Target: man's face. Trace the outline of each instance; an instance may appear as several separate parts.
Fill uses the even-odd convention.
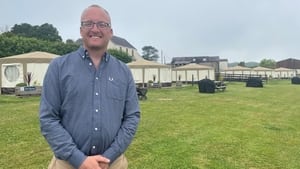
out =
[[[86,9],[81,18],[81,23],[80,32],[83,42],[85,48],[90,49],[96,50],[105,49],[107,48],[108,43],[112,36],[112,31],[110,23],[110,18],[107,13],[103,10],[99,8],[93,7]]]

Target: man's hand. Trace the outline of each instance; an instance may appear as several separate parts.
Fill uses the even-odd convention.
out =
[[[96,156],[88,156],[83,162],[80,166],[79,169],[108,169],[109,164],[110,160],[104,157],[99,155],[94,155]]]
[[[100,168],[103,169],[108,169],[109,167],[109,163],[105,163],[101,162],[102,163],[99,163]]]

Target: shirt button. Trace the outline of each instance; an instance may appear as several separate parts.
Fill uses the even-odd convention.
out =
[[[97,129],[99,128],[95,128],[95,131],[99,130]]]
[[[94,111],[98,112],[100,110],[97,109]]]
[[[92,63],[90,61],[89,65],[92,66]]]
[[[92,146],[93,149],[97,148],[95,147],[97,146]]]
[[[96,77],[96,80],[98,80],[98,77]]]
[[[94,94],[98,96],[98,92],[97,92]]]

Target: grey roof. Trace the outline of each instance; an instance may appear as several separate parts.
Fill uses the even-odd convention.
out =
[[[131,45],[128,41],[122,38],[117,36],[113,36],[111,39],[112,42],[117,45],[129,48],[137,49],[135,47]]]
[[[175,64],[188,63],[194,63],[211,62],[219,62],[219,56],[192,56],[188,57],[174,57],[171,62],[171,64]]]
[[[300,60],[291,58],[287,58],[289,59],[282,60],[277,62],[276,65],[277,68],[282,67],[293,69],[300,69]]]
[[[300,60],[292,58],[287,58],[289,59],[286,59],[278,61],[278,62],[291,61],[300,61]]]

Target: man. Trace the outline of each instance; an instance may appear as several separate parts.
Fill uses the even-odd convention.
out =
[[[57,58],[52,61],[49,66],[45,76],[40,106],[40,119],[41,131],[48,142],[55,155],[50,163],[49,168],[54,169],[67,169],[71,168],[90,169],[117,169],[127,168],[127,160],[123,154],[131,142],[137,129],[140,117],[140,113],[135,84],[131,73],[126,65],[107,53],[107,46],[113,34],[109,13],[104,9],[97,5],[92,5],[83,11],[81,18],[81,23],[80,32],[83,42],[83,46],[76,51]]]

